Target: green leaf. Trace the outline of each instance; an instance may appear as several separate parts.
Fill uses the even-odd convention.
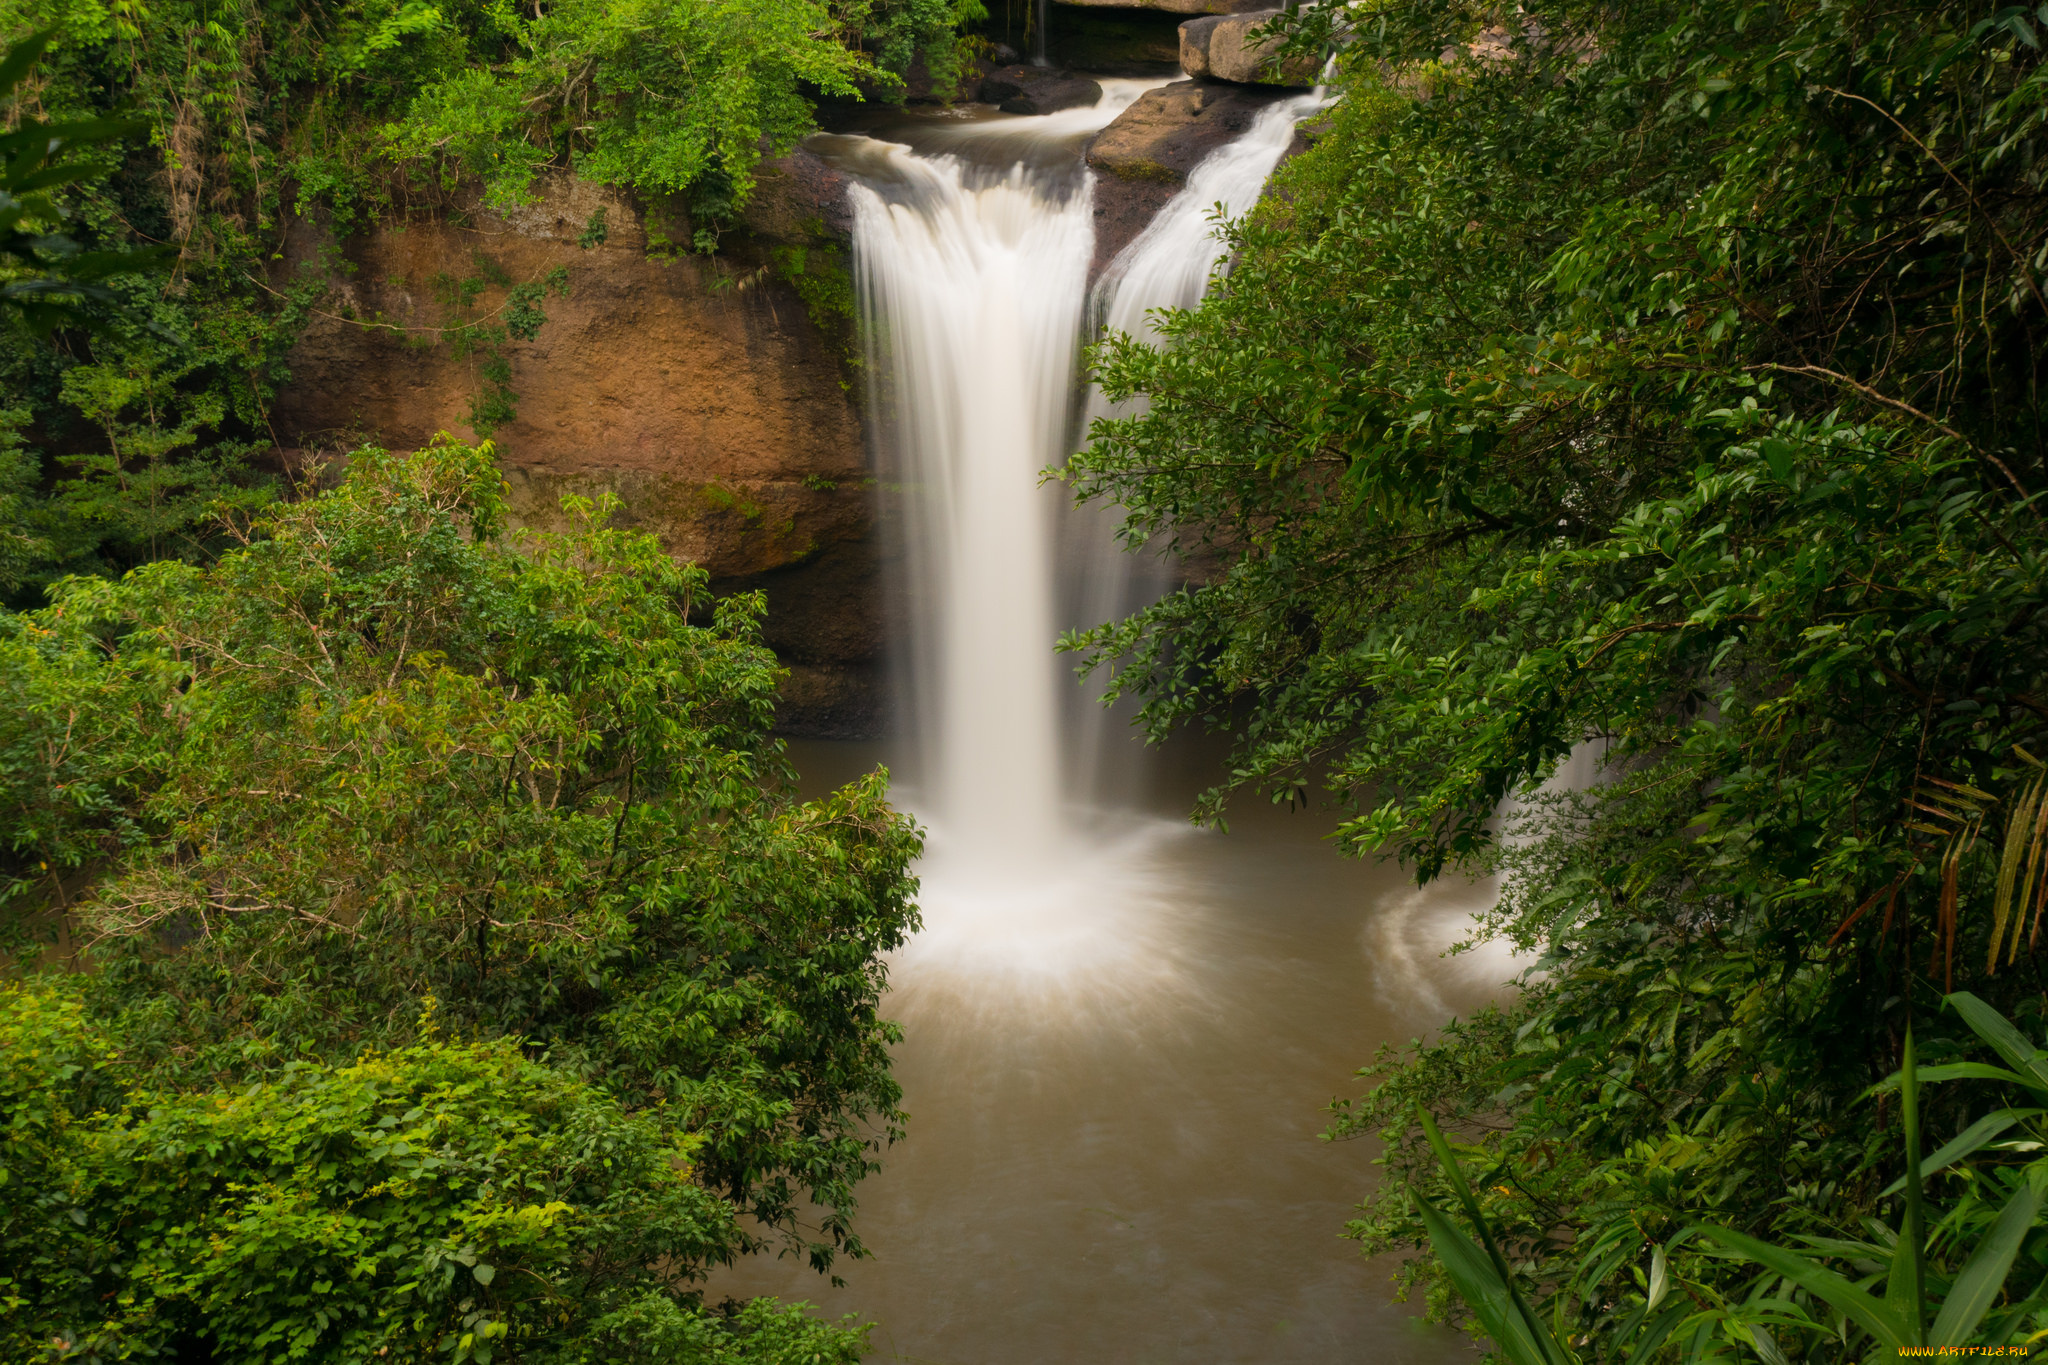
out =
[[[1923,1179],[1980,1150],[2023,1118],[2040,1116],[2044,1111],[2036,1109],[2021,1110],[2001,1109],[1981,1117],[1956,1137],[1928,1157],[1921,1166]],[[1886,1197],[1899,1193],[1905,1186],[1905,1177],[1901,1176],[1881,1192]],[[1928,1079],[1927,1071],[1922,1071],[1919,1079]]]
[[[45,29],[33,33],[12,44],[0,60],[0,98],[10,94],[34,65],[55,35],[55,29]]]
[[[1690,1304],[1680,1304],[1668,1310],[1651,1324],[1637,1343],[1634,1351],[1629,1358],[1628,1365],[1645,1365],[1671,1334],[1693,1312]]]
[[[1921,1083],[1968,1079],[1991,1080],[2031,1089],[2031,1082],[2014,1071],[1981,1063],[1953,1063],[1918,1070],[1918,1079]],[[1900,1073],[1895,1073],[1869,1089],[1868,1094],[1890,1093],[1898,1090],[1901,1078]]]
[[[1905,1195],[1906,1217],[1899,1241],[1909,1255],[1905,1267],[1910,1275],[1910,1289],[1901,1299],[1908,1344],[1925,1345],[1926,1301],[1925,1222],[1923,1203],[1924,1179],[1922,1159],[1917,1058],[1913,1028],[1909,1021],[1905,1031],[1902,1050],[1901,1115],[1906,1151]]]
[[[1768,1269],[1837,1309],[1885,1346],[1896,1348],[1910,1344],[1906,1327],[1889,1308],[1841,1276],[1800,1255],[1728,1229],[1705,1225],[1698,1227],[1698,1235],[1718,1243],[1747,1260]]]
[[[2040,1198],[2031,1181],[2025,1180],[1953,1283],[1929,1337],[1929,1344],[1938,1347],[1968,1345],[1974,1332],[2001,1295],[2009,1270],[2039,1212]]]
[[[1489,1258],[1442,1213],[1425,1200],[1417,1200],[1432,1245],[1454,1284],[1489,1336],[1514,1365],[1554,1365],[1553,1350],[1540,1342],[1516,1304],[1510,1287],[1500,1277]]]
[[[1748,1331],[1752,1344],[1766,1365],[1791,1365],[1785,1354],[1769,1331],[1761,1324],[1753,1323],[1748,1326]]]
[[[1494,1240],[1483,1213],[1465,1178],[1461,1167],[1429,1112],[1418,1108],[1417,1112],[1426,1136],[1467,1216],[1480,1236],[1497,1279],[1501,1282],[1529,1340],[1541,1344],[1551,1365],[1570,1358],[1542,1328],[1539,1320],[1516,1288],[1507,1261]]]
[[[1947,996],[1947,1003],[1954,1007],[1968,1025],[1996,1051],[2020,1075],[2014,1080],[2048,1097],[2048,1057],[1995,1009],[1971,993],[1957,992]]]

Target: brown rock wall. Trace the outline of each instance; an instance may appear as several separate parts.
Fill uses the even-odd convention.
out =
[[[836,269],[843,179],[802,153],[770,169],[751,215],[753,232],[726,240],[718,257],[648,255],[649,231],[687,241],[687,232],[616,193],[581,182],[555,183],[540,203],[505,215],[392,223],[333,244],[307,224],[292,238],[285,269],[329,255],[331,292],[289,359],[294,378],[276,405],[278,437],[289,446],[339,448],[364,440],[399,450],[420,445],[441,429],[469,439],[471,403],[482,387],[477,357],[459,358],[435,330],[452,320],[443,295],[450,280],[492,278],[461,315],[481,320],[502,304],[507,287],[567,270],[568,296],[545,298],[546,321],[532,341],[506,345],[518,416],[494,432],[517,522],[543,528],[559,525],[562,495],[617,493],[623,522],[655,532],[672,554],[705,566],[718,588],[759,587],[769,594],[769,637],[787,661],[834,673],[838,693],[813,715],[796,695],[783,710],[787,728],[856,733],[867,723],[880,628],[871,572],[873,529],[864,441],[842,319],[816,320],[789,279],[797,247],[810,271]],[[609,233],[601,246],[576,244],[601,207]]]
[[[1144,10],[1189,15],[1216,15],[1237,13],[1260,8],[1267,4],[1269,0],[1055,0],[1058,4],[1066,6],[1115,10]]]

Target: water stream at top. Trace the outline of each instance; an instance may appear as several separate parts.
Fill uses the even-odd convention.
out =
[[[1149,310],[1198,303],[1221,257],[1210,214],[1249,209],[1315,98],[1278,101],[1207,161],[1090,290],[1095,187],[1079,156],[1083,141],[1157,82],[1107,80],[1099,106],[1036,118],[975,113],[907,115],[873,135],[818,138],[813,147],[854,173],[855,248],[886,512],[900,532],[908,638],[903,734],[879,746],[796,748],[806,778],[823,783],[884,758],[896,776],[896,798],[929,827],[920,901],[926,927],[893,963],[890,1011],[907,1029],[898,1060],[912,1136],[864,1191],[860,1227],[877,1260],[839,1267],[848,1287],[830,1292],[799,1270],[735,1270],[723,1292],[773,1292],[879,1318],[877,1358],[937,1362],[1366,1360],[1416,1365],[1471,1359],[1462,1340],[1418,1325],[1337,1237],[1347,1208],[1366,1188],[1370,1152],[1317,1144],[1318,1110],[1380,1041],[1412,1037],[1489,994],[1508,971],[1497,959],[1435,960],[1476,903],[1469,888],[1406,888],[1398,872],[1343,863],[1318,842],[1328,824],[1247,811],[1228,838],[1184,823],[1193,771],[1213,767],[1215,754],[1170,750],[1149,783],[1131,781],[1144,753],[1114,717],[1103,721],[1052,647],[1059,630],[1127,612],[1165,579],[1112,542],[1113,511],[1073,509],[1039,474],[1066,457],[1090,416],[1108,411],[1078,373],[1083,347],[1098,324],[1145,336]]]

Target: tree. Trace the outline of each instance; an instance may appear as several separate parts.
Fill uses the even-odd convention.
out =
[[[1123,504],[1131,542],[1168,538],[1219,568],[1140,615],[1075,638],[1159,731],[1197,720],[1237,729],[1241,744],[1207,814],[1243,787],[1298,801],[1320,780],[1351,813],[1339,838],[1352,853],[1403,857],[1424,880],[1453,869],[1506,874],[1503,899],[1481,927],[1545,954],[1521,1001],[1373,1069],[1381,1088],[1338,1114],[1336,1133],[1384,1132],[1391,1176],[1354,1230],[1372,1250],[1425,1243],[1415,1200],[1445,1193],[1413,1108],[1484,1141],[1480,1201],[1524,1283],[1574,1338],[1614,1326],[1604,1308],[1659,1239],[1702,1218],[1771,1238],[1855,1227],[1896,1162],[1895,1112],[1861,1099],[1896,1063],[1906,1022],[1957,983],[2030,1020],[2041,895],[2043,488],[2048,483],[2039,394],[2048,324],[2036,252],[2048,229],[2038,153],[2048,101],[2035,15],[1943,5],[1671,3],[1501,9],[1455,2],[1309,7],[1282,25],[1302,50],[1338,45],[1345,98],[1250,221],[1232,230],[1236,268],[1200,310],[1167,318],[1165,351],[1111,337],[1097,355],[1107,393],[1150,400],[1143,414],[1102,423],[1067,470],[1079,493]],[[1566,753],[1604,754],[1603,779],[1578,793],[1540,790]]]
[[[153,563],[118,581],[71,579],[48,610],[14,619],[0,656],[0,680],[13,700],[0,739],[18,940],[56,904],[95,968],[80,987],[92,1017],[121,1038],[130,1073],[159,1088],[249,1084],[295,1062],[412,1046],[430,1004],[451,1033],[518,1043],[692,1138],[696,1179],[818,1263],[861,1248],[850,1227],[854,1187],[900,1119],[887,1051],[897,1031],[877,1014],[885,954],[911,930],[915,828],[886,805],[882,772],[815,802],[797,802],[769,729],[777,669],[756,636],[757,598],[707,599],[702,571],[672,562],[650,536],[608,529],[609,506],[571,503],[580,530],[508,543],[491,451],[443,441],[407,457],[360,450],[337,489],[266,511],[214,566]],[[705,1256],[758,1246],[764,1233],[735,1233]]]
[[[122,1053],[63,984],[11,984],[0,998],[7,1127],[1,1131],[0,1336],[10,1359],[118,1360],[174,1352],[237,1363],[277,1360],[616,1361],[857,1362],[865,1331],[812,1320],[766,1300],[709,1311],[691,1282],[697,1268],[740,1243],[732,1208],[698,1183],[689,1160],[698,1140],[655,1111],[632,1114],[592,1082],[528,1058],[510,1041],[461,1043],[436,1038],[429,1019],[417,1044],[338,1065],[292,1061],[268,1078],[224,1092],[122,1092]]]

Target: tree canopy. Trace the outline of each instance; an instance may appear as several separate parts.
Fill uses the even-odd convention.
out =
[[[1320,787],[1350,812],[1337,840],[1348,852],[1400,857],[1424,879],[1456,871],[1504,876],[1501,904],[1484,927],[1544,954],[1520,1001],[1373,1070],[1380,1088],[1337,1114],[1337,1133],[1385,1132],[1391,1177],[1354,1229],[1370,1250],[1426,1242],[1415,1199],[1444,1190],[1413,1110],[1419,1101],[1478,1146],[1487,1214],[1590,1359],[1631,1358],[1649,1251],[1704,1218],[1770,1236],[1845,1236],[1897,1172],[1896,1109],[1863,1093],[1896,1067],[1907,1021],[1921,1018],[1923,1048],[1962,1047],[1933,1023],[1943,993],[1966,984],[2038,1032],[2045,689],[2042,380],[2048,330],[2042,15],[1945,3],[1489,5],[1408,0],[1306,8],[1280,25],[1305,52],[1336,45],[1343,96],[1257,212],[1230,231],[1235,267],[1200,310],[1163,319],[1164,349],[1111,337],[1095,356],[1108,395],[1147,400],[1139,414],[1102,422],[1065,471],[1080,495],[1122,504],[1127,538],[1199,556],[1196,582],[1136,616],[1071,639],[1157,731],[1208,721],[1240,736],[1212,815],[1240,788],[1303,801]],[[1694,1297],[1749,1294],[1751,1283],[1689,1242],[1671,1266]],[[1572,752],[1601,757],[1601,779],[1577,792],[1543,786]],[[1782,1347],[1829,1360],[1842,1342],[1811,1332]],[[1710,1323],[1688,1350],[1752,1348]],[[1971,1100],[1931,1116],[1959,1129]]]
[[[47,610],[9,618],[0,650],[11,948],[31,953],[53,910],[91,971],[55,988],[10,986],[14,1025],[52,1061],[9,1151],[6,1180],[42,1182],[35,1203],[9,1207],[8,1245],[60,1262],[9,1307],[17,1340],[149,1341],[202,1332],[222,1358],[260,1359],[281,1318],[254,1303],[238,1318],[219,1307],[295,1256],[305,1271],[275,1294],[350,1284],[298,1355],[360,1359],[355,1342],[453,1338],[482,1360],[492,1340],[524,1359],[577,1359],[617,1331],[681,1345],[813,1329],[705,1316],[690,1284],[712,1265],[764,1244],[788,1245],[821,1267],[862,1249],[850,1226],[854,1189],[900,1121],[887,1050],[896,1029],[877,1015],[885,954],[910,932],[916,829],[886,805],[881,772],[816,802],[798,801],[769,729],[777,668],[756,635],[757,598],[707,599],[702,571],[672,561],[648,535],[608,529],[610,506],[571,502],[579,530],[511,539],[502,529],[503,487],[489,449],[443,441],[407,457],[357,451],[338,486],[230,526],[244,544],[205,567],[160,560],[117,580],[70,579]],[[434,1195],[360,1203],[431,1171]],[[460,1257],[527,1267],[500,1285]]]

